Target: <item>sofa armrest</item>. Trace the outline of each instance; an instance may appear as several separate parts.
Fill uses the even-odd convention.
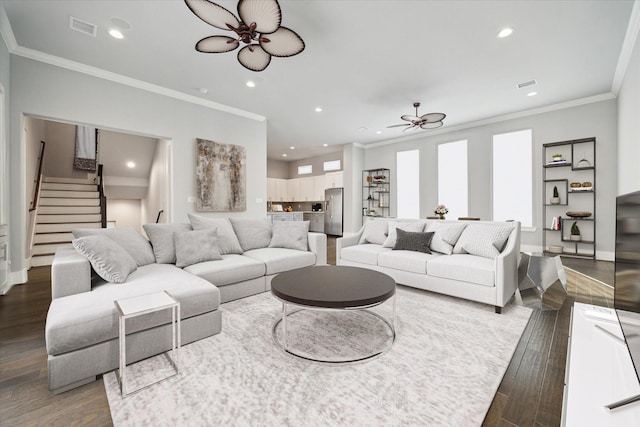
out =
[[[500,307],[504,307],[514,294],[518,284],[518,262],[520,251],[520,245],[521,227],[520,222],[513,222],[514,228],[509,236],[505,247],[501,254],[496,259],[496,306]]]
[[[309,250],[316,255],[316,265],[327,265],[327,237],[324,233],[308,232],[308,242]]]
[[[89,260],[73,248],[65,247],[57,248],[51,267],[51,273],[52,299],[58,298],[79,293],[91,291],[91,266]]]
[[[336,239],[336,265],[340,265],[341,255],[341,250],[346,247],[358,245],[364,230],[364,224],[356,234]]]

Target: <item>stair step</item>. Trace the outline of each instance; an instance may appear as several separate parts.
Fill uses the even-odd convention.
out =
[[[54,256],[55,255],[34,255],[31,259],[31,263],[32,267],[46,266],[50,266],[52,263]]]
[[[93,178],[73,178],[53,177],[43,177],[43,182],[50,183],[59,183],[80,184],[95,184]]]
[[[58,198],[44,197],[40,197],[39,202],[39,210],[44,206],[99,206],[99,198],[84,199],[80,198],[78,199]]]
[[[67,243],[63,244],[35,244],[32,251],[32,255],[50,255],[55,254],[57,248],[62,247],[72,247],[72,243]]]
[[[99,198],[99,192],[83,191],[74,191],[52,190],[44,190],[40,193],[41,197],[62,198]]]
[[[97,185],[93,184],[82,184],[60,183],[52,183],[46,182],[42,184],[42,190],[54,190],[77,191],[98,191]]]
[[[51,233],[70,232],[74,229],[81,228],[101,228],[101,222],[95,223],[74,223],[52,224],[37,224],[35,228],[35,233]]]
[[[38,215],[45,214],[100,214],[100,206],[40,206],[38,209]]]
[[[43,214],[43,215],[39,213],[37,217],[36,223],[39,224],[64,223],[76,223],[97,222],[101,222],[101,214]]]
[[[34,244],[59,243],[67,243],[72,241],[73,237],[72,233],[68,232],[69,233],[39,233],[35,234],[34,239]]]

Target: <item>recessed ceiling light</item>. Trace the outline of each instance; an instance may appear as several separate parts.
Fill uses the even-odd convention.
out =
[[[251,81],[247,81],[246,84],[246,86],[252,88],[256,86],[255,82]]]
[[[328,147],[328,144],[324,143],[326,144],[323,144],[323,147]]]
[[[380,130],[376,131],[376,134],[382,134],[382,132],[383,131]]]
[[[529,97],[530,97],[534,96],[538,94],[538,92],[534,91],[530,92],[526,95]]]
[[[120,29],[124,31],[128,31],[132,29],[132,25],[124,19],[116,17],[114,17],[110,19],[111,23]]]
[[[287,157],[287,156],[286,152],[285,154],[282,154],[282,157]]]
[[[505,28],[503,28],[497,35],[498,38],[505,38],[509,36],[514,32],[513,28],[507,27]]]
[[[290,149],[293,150],[296,148],[293,146],[291,146]]]
[[[124,37],[124,36],[122,32],[116,29],[111,29],[110,31],[109,29],[109,34],[114,38],[119,39],[123,39]]]
[[[128,164],[126,164],[128,168],[133,168],[137,165],[134,162],[130,161],[128,162],[126,163]]]
[[[321,107],[316,107],[314,111],[317,112],[321,112],[323,111]]]

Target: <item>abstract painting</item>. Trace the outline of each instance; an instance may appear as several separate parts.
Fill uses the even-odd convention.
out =
[[[245,166],[246,160],[245,147],[236,145],[218,143],[211,140],[197,139],[197,156],[196,163],[197,197],[196,210],[200,212],[234,212],[246,210],[246,175]]]

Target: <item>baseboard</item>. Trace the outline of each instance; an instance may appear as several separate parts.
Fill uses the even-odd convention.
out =
[[[19,271],[9,273],[8,278],[8,282],[11,286],[17,284],[22,284],[27,282],[28,280],[28,269],[24,269]]]

